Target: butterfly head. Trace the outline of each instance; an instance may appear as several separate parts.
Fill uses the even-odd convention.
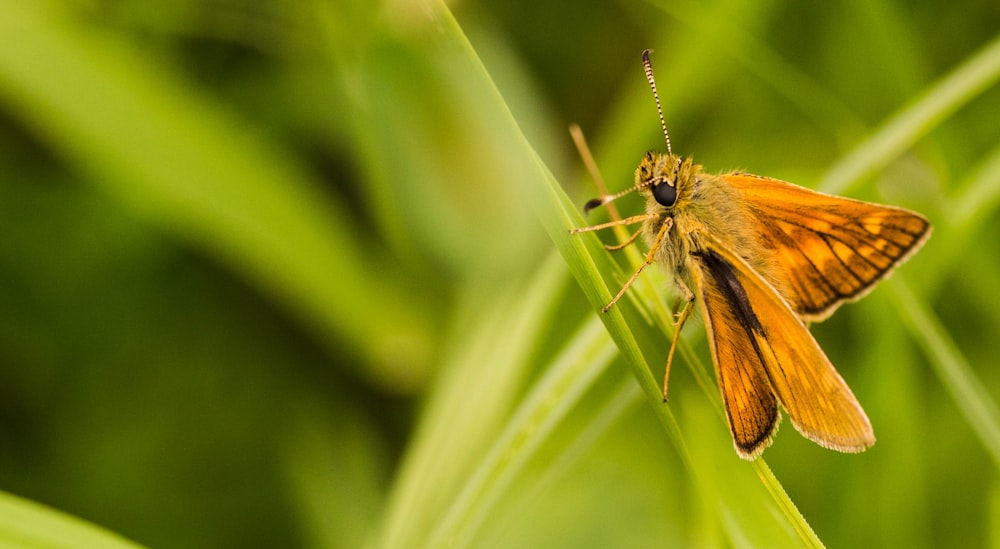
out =
[[[649,58],[650,50],[646,49],[642,54],[643,67],[654,97],[666,145],[667,153],[647,152],[636,170],[634,186],[612,195],[605,195],[588,201],[584,207],[585,214],[597,207],[605,205],[618,198],[637,191],[645,195],[650,206],[656,204],[668,210],[675,208],[679,201],[683,203],[691,194],[691,184],[700,167],[694,164],[691,159],[684,159],[673,154]]]
[[[647,152],[637,168],[635,174],[635,188],[647,196],[647,200],[650,204],[654,203],[669,211],[688,198],[691,192],[689,181],[693,181],[698,168],[690,158],[685,159],[669,153],[665,154],[653,152]]]
[[[588,201],[584,207],[585,214],[597,207],[602,206],[616,199],[634,192],[638,192],[646,196],[649,203],[654,203],[668,210],[672,209],[689,198],[692,192],[691,185],[700,169],[690,158],[685,159],[669,153],[659,153],[651,151],[646,154],[635,171],[635,185],[615,194],[602,196]]]
[[[635,176],[635,189],[647,194],[647,202],[650,207],[658,206],[669,211],[675,208],[679,202],[683,203],[690,195],[694,176],[699,168],[690,158],[685,159],[672,153],[671,144],[657,90],[649,57],[651,50],[646,49],[642,54],[643,67],[655,101],[666,145],[666,153],[648,152],[638,166]]]

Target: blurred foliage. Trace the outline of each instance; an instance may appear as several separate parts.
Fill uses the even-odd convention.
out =
[[[857,2],[827,4],[740,0],[564,3],[329,0],[0,1],[0,434],[0,542],[16,546],[128,546],[201,547],[514,546],[787,545],[972,546],[1000,541],[1000,426],[997,354],[1000,231],[1000,8],[992,2]],[[898,204],[926,213],[937,227],[927,247],[882,288],[812,330],[867,409],[880,441],[864,455],[841,455],[821,449],[785,426],[762,460],[749,464],[736,458],[723,420],[703,332],[692,321],[673,373],[669,406],[656,401],[667,346],[669,296],[662,274],[653,272],[608,316],[593,313],[626,272],[591,238],[569,238],[565,229],[584,223],[577,207],[594,193],[564,128],[580,123],[611,188],[625,187],[642,152],[663,144],[638,55],[649,46],[675,151],[693,155],[711,171],[741,169],[857,197]]]

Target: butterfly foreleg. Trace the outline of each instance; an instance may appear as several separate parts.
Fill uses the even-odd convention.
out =
[[[656,214],[642,214],[608,222],[586,227],[582,227],[570,229],[570,234],[579,234],[579,233],[596,231],[617,226],[625,226],[632,225],[652,219],[656,217]],[[633,238],[629,240],[634,240],[634,236]]]
[[[619,300],[647,266],[654,262],[659,249],[662,244],[663,240],[673,225],[673,218],[666,218],[658,231],[656,236],[643,262],[628,280],[613,299],[606,305],[602,308],[602,312],[607,312]],[[656,215],[647,214],[640,216],[634,216],[628,219],[639,218],[647,219]]]

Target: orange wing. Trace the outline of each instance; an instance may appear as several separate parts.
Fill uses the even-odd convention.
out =
[[[780,295],[745,262],[709,235],[698,232],[697,237],[704,245],[702,250],[692,254],[695,280],[700,296],[720,388],[736,449],[744,459],[753,459],[769,445],[779,419],[775,401],[780,402],[799,431],[808,438],[827,448],[848,452],[859,452],[871,446],[875,440],[870,422],[848,386],[836,371],[806,327]]]
[[[777,399],[772,388],[750,329],[743,324],[756,320],[751,311],[751,319],[741,318],[739,304],[734,304],[726,294],[725,289],[711,272],[695,272],[696,284],[716,372],[731,433],[737,453],[745,459],[754,459],[769,445],[780,421]]]
[[[827,195],[775,179],[745,174],[729,174],[721,177],[739,191],[758,222],[757,227],[763,244],[771,249],[786,283],[786,300],[803,320],[814,321],[825,319],[843,302],[859,299],[873,288],[875,284],[916,251],[930,235],[931,225],[922,215],[904,209]]]

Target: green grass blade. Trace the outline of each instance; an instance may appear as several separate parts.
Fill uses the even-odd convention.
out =
[[[967,268],[967,264],[962,258],[977,245],[977,236],[981,235],[985,225],[990,221],[1000,205],[1000,146],[996,148],[986,155],[978,168],[974,168],[952,196],[948,197],[942,207],[942,215],[934,236],[935,243],[940,240],[947,240],[948,246],[930,245],[927,253],[932,249],[934,253],[932,267],[923,281],[922,288],[925,295],[935,295],[947,277],[954,275],[957,270]]]
[[[475,327],[464,320],[446,357],[441,378],[433,391],[416,437],[411,446],[393,491],[378,542],[383,547],[423,545],[469,479],[504,425],[516,393],[532,362],[529,355],[539,344],[542,327],[552,312],[553,298],[566,280],[564,267],[553,257],[542,265],[534,280],[525,288],[516,288],[496,295],[490,304],[476,304]]]
[[[1000,79],[1000,35],[940,80],[912,103],[890,118],[867,139],[861,143],[828,171],[818,187],[822,191],[833,194],[845,194],[854,185],[884,166],[913,144],[949,115]]]
[[[974,234],[977,230],[1000,205],[1000,145],[985,156],[981,166],[973,172],[968,181],[962,185],[951,199],[950,204],[945,210],[945,219],[966,235]],[[968,236],[957,240],[968,240]]]
[[[39,549],[50,549],[87,547],[93,549],[135,549],[142,546],[80,519],[62,513],[12,495],[0,492],[0,547],[29,547]]]
[[[500,495],[509,488],[512,478],[519,474],[551,433],[576,405],[595,380],[608,366],[615,355],[615,350],[597,321],[585,323],[568,342],[567,346],[523,400],[506,425],[493,446],[470,477],[430,537],[430,546],[455,545],[468,546],[482,522],[487,518]]]
[[[901,276],[888,282],[904,323],[908,327],[917,343],[923,348],[936,373],[994,461],[995,466],[1000,467],[1000,411],[995,404],[948,333],[929,309],[912,291]]]
[[[696,4],[658,1],[657,6],[694,29],[716,48],[738,62],[749,72],[774,89],[832,135],[840,134],[845,124],[858,129],[862,125],[853,112],[844,102],[802,71],[798,69],[748,32],[746,18],[727,10],[720,10],[725,14],[720,17],[707,13],[704,7]],[[761,18],[760,7],[753,4],[754,18]],[[725,36],[725,40],[716,40],[720,35]]]

